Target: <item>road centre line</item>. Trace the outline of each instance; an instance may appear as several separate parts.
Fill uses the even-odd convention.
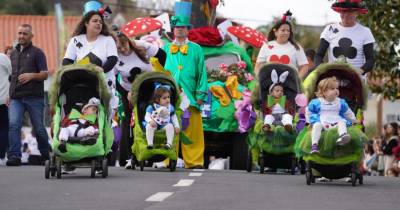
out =
[[[202,173],[189,173],[189,176],[195,177],[199,177],[202,176]]]
[[[157,193],[152,195],[145,200],[145,201],[150,202],[161,202],[167,198],[168,197],[174,194],[172,193],[174,192],[157,192]]]
[[[183,179],[179,180],[177,184],[176,184],[172,186],[179,187],[184,187],[192,185],[194,181],[194,179]]]
[[[193,169],[194,172],[204,172],[206,170],[204,169]]]

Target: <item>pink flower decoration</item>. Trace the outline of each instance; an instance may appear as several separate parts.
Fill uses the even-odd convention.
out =
[[[240,60],[237,64],[237,67],[241,69],[245,69],[246,67],[247,66],[245,62],[241,61]]]
[[[221,63],[219,66],[220,70],[223,71],[228,71],[228,65],[224,63]]]
[[[255,80],[254,79],[254,77],[249,73],[245,73],[245,75],[244,75],[246,80],[249,81]]]

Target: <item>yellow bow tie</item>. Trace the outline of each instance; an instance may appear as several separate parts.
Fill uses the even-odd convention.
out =
[[[187,44],[179,46],[175,44],[171,44],[170,47],[170,51],[173,55],[174,54],[178,52],[178,50],[184,55],[186,55],[188,51],[188,46]]]

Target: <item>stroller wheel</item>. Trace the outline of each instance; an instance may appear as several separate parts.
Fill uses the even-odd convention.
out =
[[[307,185],[311,185],[312,181],[310,180],[312,180],[312,176],[311,171],[306,171],[305,176],[306,174],[306,183]]]
[[[56,162],[55,155],[52,155],[49,161],[50,171],[50,176],[52,177],[56,176],[57,169],[55,164]]]
[[[96,160],[93,159],[91,162],[91,178],[95,178],[96,166]]]
[[[246,166],[246,170],[247,172],[251,172],[252,170],[252,155],[250,147],[248,150],[247,159]]]
[[[144,166],[145,162],[143,161],[139,161],[140,172],[141,171],[145,170],[144,169]]]
[[[176,160],[169,160],[169,168],[171,172],[174,172],[176,170],[176,166],[177,162]]]
[[[351,175],[351,182],[353,187],[355,187],[356,186],[357,176],[355,172],[352,172]]]
[[[108,175],[108,161],[106,157],[104,159],[103,157],[102,164],[102,178],[106,178]]]
[[[260,170],[260,174],[263,174],[264,172],[264,157],[263,152],[260,152],[259,161]]]
[[[359,184],[362,185],[363,185],[363,175],[360,173],[358,176]]]
[[[45,162],[45,178],[48,179],[49,179],[50,175],[50,162],[51,161],[47,160]]]
[[[57,179],[61,179],[62,166],[62,162],[59,158],[57,161],[56,159],[56,175]]]

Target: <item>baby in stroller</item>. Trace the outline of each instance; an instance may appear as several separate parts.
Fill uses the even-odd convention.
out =
[[[318,84],[316,95],[318,98],[311,100],[306,111],[306,117],[307,121],[312,125],[311,140],[312,143],[311,148],[311,153],[319,153],[318,144],[321,134],[322,129],[326,130],[334,127],[338,127],[339,137],[336,142],[339,145],[343,145],[349,142],[351,138],[347,131],[347,126],[349,126],[353,123],[357,123],[358,121],[355,116],[353,112],[349,107],[345,100],[338,97],[339,95],[339,84],[336,77],[329,77],[320,81]]]
[[[96,143],[96,139],[94,135],[98,134],[98,128],[96,124],[98,108],[100,104],[100,100],[94,97],[89,100],[87,104],[82,108],[81,113],[73,108],[68,116],[63,119],[61,123],[61,127],[59,135],[60,144],[57,148],[63,153],[67,152],[66,145],[67,141],[79,143],[83,145],[92,145]],[[91,138],[81,138],[83,137],[93,137]]]
[[[164,145],[165,149],[171,149],[174,137],[174,132],[179,135],[180,128],[177,116],[175,113],[175,108],[170,102],[171,94],[169,85],[163,85],[156,82],[153,97],[153,104],[147,105],[146,112],[143,124],[146,131],[147,149],[153,149],[153,145],[154,135],[155,131],[159,129],[163,129],[166,131],[167,143]]]
[[[292,128],[293,116],[295,113],[295,109],[290,105],[289,100],[286,100],[286,95],[284,95],[284,87],[283,83],[285,82],[289,72],[287,71],[283,73],[279,77],[275,69],[271,72],[271,79],[273,83],[272,84],[269,89],[269,94],[267,97],[267,101],[264,112],[267,115],[265,115],[263,128],[264,132],[272,132],[272,124],[277,124],[282,123],[288,133],[292,132]]]

